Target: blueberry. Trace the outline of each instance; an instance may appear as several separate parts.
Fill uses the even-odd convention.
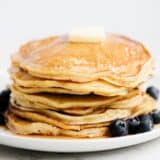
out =
[[[141,115],[140,117],[139,115],[140,123],[138,127],[138,131],[139,133],[146,132],[152,130],[153,126],[153,121],[151,116],[149,115]]]
[[[11,90],[7,89],[0,92],[0,112],[1,112],[5,111],[8,106],[10,95],[10,91]]]
[[[122,120],[117,120],[113,121],[113,122],[110,127],[111,134],[113,137],[122,136],[128,135],[128,126],[126,121]]]
[[[0,125],[4,125],[5,123],[5,119],[3,115],[1,113],[0,116]]]
[[[156,124],[160,123],[160,111],[158,110],[153,110],[150,115],[152,116],[153,122],[155,124]]]
[[[138,132],[138,128],[140,124],[140,119],[137,117],[133,117],[135,118],[131,118],[127,120],[129,132],[130,134],[134,134]]]
[[[149,120],[153,121],[152,116],[149,114],[144,114],[142,115],[141,115],[138,117],[140,121],[142,121],[146,119],[151,119]]]
[[[157,100],[159,97],[159,91],[156,87],[152,86],[151,86],[146,89],[146,93],[150,95],[152,97]]]

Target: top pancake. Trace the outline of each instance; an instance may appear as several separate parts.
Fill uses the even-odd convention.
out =
[[[101,79],[117,85],[128,87],[134,87],[146,80],[152,71],[152,62],[151,57],[146,49],[139,43],[125,37],[119,35],[111,34],[107,34],[104,42],[98,43],[73,43],[69,42],[67,36],[60,36],[48,38],[47,39],[30,42],[24,45],[20,48],[19,52],[12,56],[12,63],[17,66],[23,69],[28,71],[33,76],[45,78],[49,79],[62,80],[68,80],[76,82],[86,82]]]

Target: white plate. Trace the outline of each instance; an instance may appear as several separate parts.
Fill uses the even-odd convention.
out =
[[[21,136],[13,134],[9,131],[6,129],[2,127],[0,127],[0,144],[19,148],[34,150],[40,151],[57,152],[90,152],[97,151],[108,150],[125,147],[142,143],[149,141],[156,138],[160,136],[160,126],[156,126],[152,131],[140,134],[126,136],[122,137],[112,138],[107,138],[87,139],[73,139],[55,138],[47,137],[49,138],[39,137],[33,137]],[[149,82],[148,85],[154,84],[155,86],[159,87],[160,82],[159,78],[155,78]],[[5,79],[1,79],[0,88],[4,88],[4,84],[8,81],[6,77]]]
[[[127,136],[115,138],[111,138],[91,139],[63,139],[57,138],[59,139],[53,138],[32,137],[14,135],[14,134],[3,128],[0,128],[0,144],[1,144],[14,147],[19,148],[34,150],[40,151],[55,152],[88,152],[99,151],[108,150],[125,147],[138,144],[143,143],[156,138],[160,136],[160,128],[158,125],[158,127],[149,132],[144,133],[140,134]]]

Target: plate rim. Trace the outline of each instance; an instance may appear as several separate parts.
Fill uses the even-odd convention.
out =
[[[77,152],[91,152],[109,150],[127,147],[146,142],[157,138],[160,137],[160,126],[159,126],[148,132],[133,135],[129,135],[121,137],[104,138],[86,139],[81,139],[77,138],[71,139],[72,138],[66,139],[62,139],[60,138],[56,139],[56,137],[52,138],[31,137],[24,136],[18,135],[12,133],[8,130],[0,128],[0,135],[1,139],[0,144],[21,149],[32,150],[38,151],[53,152],[70,153]],[[40,143],[44,144],[38,147],[37,147]],[[26,143],[26,142],[30,142],[31,143]]]

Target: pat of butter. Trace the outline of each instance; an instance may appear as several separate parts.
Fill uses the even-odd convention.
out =
[[[69,41],[72,42],[81,42],[86,43],[84,42],[89,43],[98,43],[104,41],[106,36],[105,33],[104,28],[100,27],[93,27],[89,28],[76,28],[72,30],[69,34]]]

